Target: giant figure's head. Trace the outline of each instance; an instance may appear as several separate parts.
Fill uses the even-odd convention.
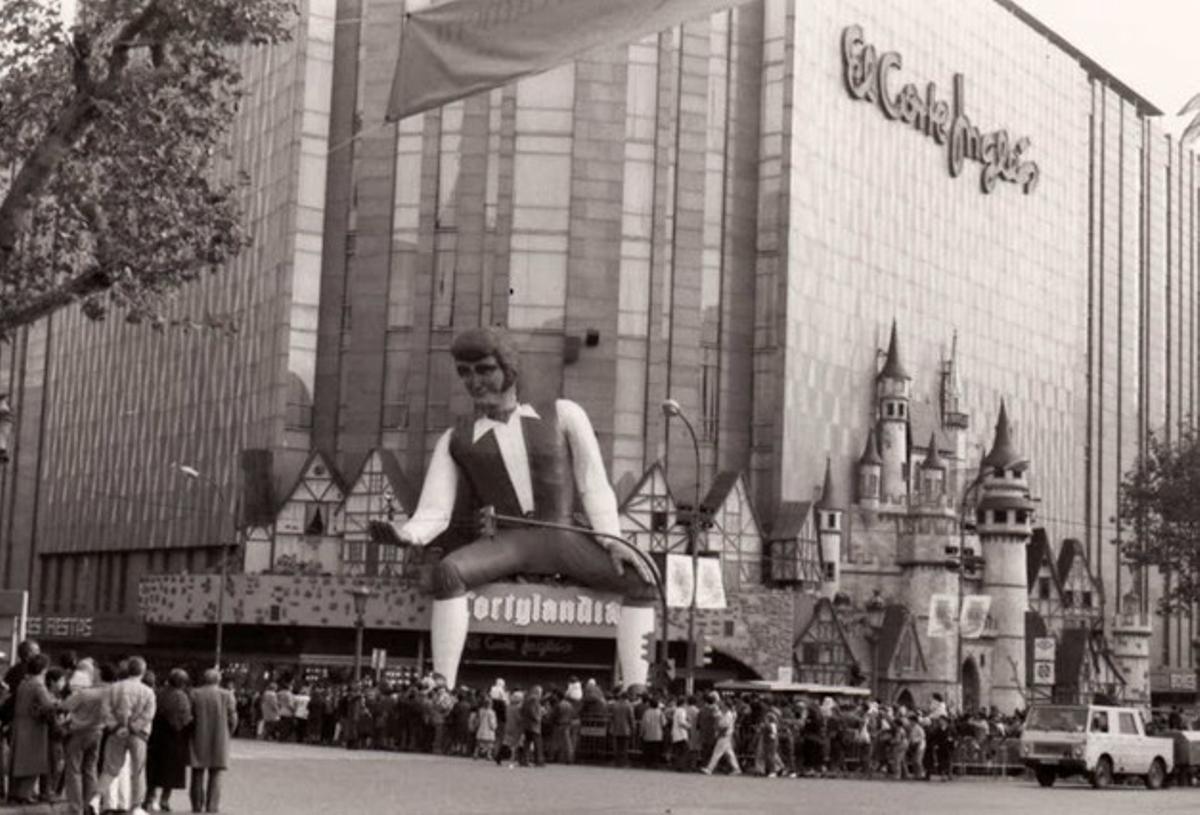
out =
[[[514,342],[503,330],[490,327],[482,327],[463,331],[454,338],[450,349],[459,376],[478,409],[486,410],[497,406],[504,401],[507,395],[515,390],[519,376],[519,353]]]

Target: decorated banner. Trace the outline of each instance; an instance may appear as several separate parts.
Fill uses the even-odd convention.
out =
[[[687,21],[738,5],[744,0],[498,0],[452,0],[407,15],[402,26],[400,51],[386,117],[391,122],[559,65],[594,47],[623,45]]]
[[[720,559],[715,557],[698,557],[696,563],[697,580],[693,579],[692,556],[683,554],[669,554],[666,558],[666,577],[667,603],[670,608],[691,608],[693,587],[698,583],[698,593],[696,599],[696,607],[702,609],[725,609],[726,603]]]
[[[953,636],[957,629],[958,596],[951,594],[933,594],[930,599],[930,607],[927,634],[929,638]]]
[[[723,575],[720,559],[716,557],[699,557],[697,563],[697,580],[698,590],[696,604],[699,609],[726,609],[726,599],[723,584]]]
[[[677,608],[686,608],[691,607],[693,587],[693,575],[690,555],[676,555],[668,554],[666,558],[666,573],[665,577],[667,600],[668,607]]]
[[[987,595],[971,595],[963,598],[963,606],[961,612],[961,636],[965,639],[977,639],[983,635],[990,610],[991,597]]]

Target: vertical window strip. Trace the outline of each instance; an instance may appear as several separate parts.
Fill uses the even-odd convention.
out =
[[[574,124],[575,70],[572,62],[543,74],[521,80],[517,87],[512,230],[509,278],[510,294],[508,324],[512,328],[561,330],[565,319],[568,228],[571,191],[571,158]]]

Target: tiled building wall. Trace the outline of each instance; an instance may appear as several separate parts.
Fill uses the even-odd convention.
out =
[[[229,268],[184,290],[170,316],[203,322],[207,314],[231,320],[237,333],[171,327],[160,333],[113,317],[99,324],[68,308],[36,328],[37,342],[24,351],[22,424],[37,419],[40,442],[25,444],[26,459],[7,473],[23,485],[10,512],[14,527],[2,540],[10,556],[3,575],[9,585],[31,587],[36,608],[54,600],[91,608],[132,609],[132,600],[119,589],[153,566],[147,549],[177,548],[190,554],[168,567],[204,566],[205,556],[196,549],[232,539],[232,506],[205,483],[189,481],[173,470],[173,463],[188,463],[219,483],[228,498],[236,482],[237,452],[244,447],[272,447],[280,464],[307,453],[316,317],[323,207],[333,0],[309,0],[292,42],[271,48],[247,48],[241,56],[249,90],[230,136],[231,156],[218,171],[228,176],[244,170],[250,179],[241,194],[253,243]],[[51,371],[44,413],[32,395],[42,387],[45,368]]]
[[[397,49],[394,9],[384,2],[366,9],[342,47],[358,52],[354,67],[338,53],[337,94],[355,94],[356,104],[341,106],[332,128],[338,134],[358,132],[342,175],[330,171],[330,200],[345,206],[350,216],[326,235],[319,376],[321,390],[316,395],[316,439],[336,448],[339,466],[352,472],[368,449],[381,443],[399,452],[408,471],[418,477],[439,434],[470,405],[455,380],[446,350],[455,332],[480,324],[508,325],[522,346],[522,394],[532,402],[564,395],[581,403],[590,414],[620,490],[667,452],[668,431],[658,404],[669,396],[679,400],[700,433],[705,483],[717,469],[745,467],[749,440],[752,253],[758,204],[752,169],[757,159],[762,8],[754,4],[694,21],[631,45],[593,52],[579,61],[387,126],[382,120],[387,86]],[[671,480],[688,496],[695,481],[691,443],[682,426],[669,425]],[[594,347],[582,342],[590,332],[599,338]]]
[[[967,459],[975,462],[992,437],[1000,398],[1006,398],[1019,449],[1032,459],[1035,490],[1048,517],[1071,519],[1080,516],[1084,435],[1076,420],[1086,381],[1087,303],[1083,272],[1087,267],[1087,144],[1089,110],[1085,77],[1075,61],[995,3],[864,3],[812,2],[796,21],[786,347],[781,498],[808,499],[826,455],[833,455],[836,476],[851,495],[852,464],[861,452],[874,410],[874,377],[890,323],[897,318],[904,364],[913,378],[913,400],[937,405],[939,364],[957,331],[964,409],[971,415]],[[862,25],[867,42],[902,55],[903,66],[894,82],[936,82],[943,98],[950,98],[953,74],[965,75],[964,110],[985,133],[999,127],[1032,140],[1027,156],[1041,165],[1041,181],[1030,196],[1013,184],[1000,183],[990,195],[980,192],[979,165],[968,161],[960,178],[949,177],[945,147],[911,127],[886,119],[877,106],[849,97],[842,80],[841,34],[851,24]],[[1047,517],[1054,538],[1067,533],[1066,525]]]

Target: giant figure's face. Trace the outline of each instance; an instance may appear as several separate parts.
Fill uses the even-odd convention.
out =
[[[475,404],[476,408],[485,411],[491,408],[497,408],[502,405],[506,391],[505,372],[493,355],[488,355],[471,362],[460,360],[456,361],[456,370],[465,387]]]

